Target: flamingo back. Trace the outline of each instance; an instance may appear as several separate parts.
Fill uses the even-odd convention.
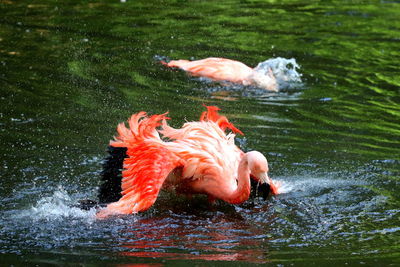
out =
[[[241,133],[226,117],[218,114],[218,108],[213,106],[206,106],[208,110],[201,115],[200,121],[196,122],[186,122],[181,129],[175,129],[167,125],[164,120],[160,133],[164,136],[174,141],[166,143],[166,147],[180,158],[183,163],[182,179],[189,179],[195,181],[191,184],[192,190],[196,193],[207,193],[208,185],[207,180],[211,183],[223,183],[227,189],[232,190],[236,188],[237,184],[237,172],[239,163],[244,153],[235,145],[234,140],[235,135],[232,133],[226,134],[225,131],[228,128],[235,132]],[[186,188],[185,191],[191,191]]]
[[[238,61],[222,58],[216,58],[213,57],[195,61],[179,60],[173,60],[166,64],[170,67],[177,67],[182,69],[188,72],[194,76],[198,76],[210,78],[214,80],[223,81],[228,81],[236,83],[241,83],[247,86],[246,82],[252,73],[253,69]]]

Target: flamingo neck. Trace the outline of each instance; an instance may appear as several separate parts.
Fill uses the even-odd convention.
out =
[[[252,85],[271,91],[278,91],[278,86],[277,81],[271,70],[269,72],[265,73],[261,73],[255,69],[253,69],[251,74],[247,79],[251,85]]]
[[[224,200],[229,203],[234,204],[239,204],[245,201],[249,198],[250,194],[251,185],[250,182],[250,171],[248,165],[248,157],[245,153],[241,160],[238,167],[238,185],[235,191],[234,191],[225,199]]]
[[[250,74],[241,80],[242,85],[247,86],[254,85],[254,81],[252,77],[252,73]]]

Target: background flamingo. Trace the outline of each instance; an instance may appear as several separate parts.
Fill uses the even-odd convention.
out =
[[[268,176],[268,164],[266,159],[260,152],[254,151],[244,153],[234,143],[234,133],[225,133],[226,129],[242,134],[226,117],[218,114],[218,108],[213,106],[207,106],[207,111],[201,115],[200,121],[185,123],[181,129],[175,129],[169,126],[166,121],[166,114],[147,116],[145,112],[136,113],[128,120],[129,128],[122,123],[117,126],[118,136],[109,144],[113,147],[127,148],[127,157],[124,161],[123,166],[121,189],[122,197],[116,202],[109,204],[97,213],[99,218],[105,217],[112,214],[128,214],[146,210],[151,207],[156,200],[161,188],[174,190],[178,193],[189,194],[206,194],[211,201],[218,199],[234,204],[242,203],[249,198],[251,184],[250,177],[261,183],[269,184],[272,194],[278,194],[278,188]],[[156,128],[162,126],[160,130]]]
[[[278,83],[270,67],[266,69],[260,68],[251,68],[243,63],[233,60],[222,58],[216,58],[213,57],[195,61],[183,60],[174,60],[167,62],[161,61],[165,66],[179,68],[186,71],[192,75],[195,76],[207,77],[216,81],[228,81],[246,86],[251,85],[272,91],[278,91]]]

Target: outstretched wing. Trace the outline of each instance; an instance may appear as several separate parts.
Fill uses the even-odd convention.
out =
[[[178,158],[166,148],[163,142],[160,138],[156,128],[161,125],[160,121],[167,119],[166,114],[154,115],[149,117],[142,111],[131,116],[129,120],[129,129],[123,124],[119,124],[117,129],[118,133],[114,141],[109,142],[111,146],[127,148],[127,158],[124,159],[123,166],[121,188],[121,193],[122,197],[116,202],[110,204],[104,209],[99,211],[97,216],[101,218],[113,214],[127,214],[139,212],[150,208],[155,201],[164,182],[169,173],[178,165]]]
[[[119,201],[109,204],[106,208],[99,211],[97,215],[98,218],[103,218],[113,214],[128,214],[135,213],[149,209],[153,205],[157,198],[160,190],[165,180],[170,172],[180,165],[177,157],[173,155],[170,151],[162,146],[162,144],[148,141],[144,141],[142,144],[138,145],[133,149],[128,148],[127,152],[128,156],[124,161],[124,166],[122,184],[122,197]]]

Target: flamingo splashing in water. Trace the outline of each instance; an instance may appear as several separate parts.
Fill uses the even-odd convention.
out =
[[[282,87],[287,87],[291,83],[297,83],[301,82],[301,74],[297,73],[296,68],[299,68],[294,58],[290,59],[280,58],[280,57],[268,60],[260,63],[254,68],[248,66],[241,62],[229,59],[212,57],[204,59],[192,61],[186,60],[172,60],[168,62],[161,60],[161,63],[169,67],[179,68],[189,73],[193,76],[196,76],[209,78],[215,81],[226,81],[246,86],[250,85],[271,91],[277,91]]]
[[[161,189],[174,189],[177,193],[188,194],[206,194],[211,202],[217,199],[233,204],[238,204],[248,200],[250,193],[251,178],[260,183],[269,185],[272,194],[278,194],[278,186],[268,176],[268,164],[266,159],[260,152],[254,151],[244,153],[234,143],[235,133],[244,134],[224,117],[218,114],[218,108],[214,106],[207,106],[207,111],[202,113],[200,121],[185,123],[181,129],[174,129],[167,124],[167,118],[166,114],[148,116],[145,112],[134,113],[128,121],[129,129],[122,123],[117,126],[118,135],[109,145],[116,148],[127,148],[127,156],[124,160],[123,165],[121,188],[121,198],[117,201],[109,204],[97,213],[97,218],[103,218],[115,214],[129,214],[144,211],[150,208],[156,200]],[[229,128],[233,133],[224,133]]]

